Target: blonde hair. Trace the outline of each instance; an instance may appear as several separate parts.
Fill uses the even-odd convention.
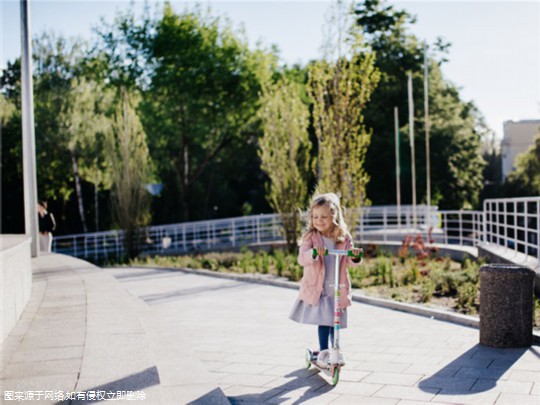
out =
[[[309,210],[307,214],[307,225],[301,239],[302,242],[307,236],[313,232],[318,232],[313,224],[312,215],[313,208],[323,206],[328,207],[332,215],[332,221],[334,225],[333,238],[336,242],[344,242],[349,233],[348,228],[345,222],[338,195],[334,193],[326,193],[319,195],[314,195],[311,202]]]

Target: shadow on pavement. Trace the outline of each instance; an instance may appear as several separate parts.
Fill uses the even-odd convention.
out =
[[[175,277],[188,275],[186,273],[182,273],[178,271],[169,269],[143,269],[144,271],[136,273],[130,272],[128,270],[125,274],[119,273],[114,274],[115,278],[120,281],[133,281],[138,280],[145,281],[149,279],[157,278],[161,279],[167,276]],[[126,269],[131,270],[133,269],[138,270],[140,269],[135,267],[131,267]]]
[[[187,288],[179,290],[155,294],[143,295],[139,297],[141,299],[149,305],[154,305],[177,300],[187,296],[200,294],[201,293],[208,293],[212,291],[216,291],[225,289],[244,288],[254,288],[253,286],[247,283],[227,282],[213,286],[204,286],[191,288]]]
[[[135,393],[149,387],[160,384],[158,369],[154,366],[146,369],[142,371],[106,384],[90,388],[83,391],[73,392],[71,399],[66,399],[54,405],[74,405],[94,403],[104,401],[117,400],[116,395],[119,392],[131,392]],[[81,394],[80,398],[77,394]]]
[[[221,388],[216,388],[203,396],[195,400],[188,403],[187,405],[221,405],[226,404],[230,405],[230,403],[227,399]]]
[[[534,355],[540,359],[540,345],[536,344],[536,345],[531,346],[530,350]]]
[[[419,388],[430,393],[434,388],[443,389],[445,394],[454,395],[468,395],[490,390],[496,386],[497,382],[529,348],[504,349],[492,348],[477,344],[431,376],[419,382]]]
[[[260,404],[271,399],[270,403],[277,404],[285,402],[293,404],[300,404],[304,402],[315,398],[332,390],[334,387],[327,382],[315,369],[307,369],[303,368],[294,371],[284,376],[286,378],[294,377],[280,386],[272,388],[265,392],[254,394],[248,394],[237,396],[233,396],[227,397],[232,404]],[[304,392],[298,397],[293,392],[301,389]],[[294,400],[294,402],[289,401]]]
[[[59,266],[49,269],[38,269],[33,272],[33,279],[35,280],[46,279],[50,276],[52,275],[57,276],[60,274],[65,273],[73,273],[73,269],[67,266]],[[92,269],[95,270],[95,268]]]

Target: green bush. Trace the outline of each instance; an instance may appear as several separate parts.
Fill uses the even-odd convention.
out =
[[[425,303],[430,301],[435,291],[435,286],[434,282],[430,279],[429,278],[425,278],[422,283],[421,287],[420,288],[420,301]]]
[[[362,288],[364,281],[368,275],[368,269],[364,266],[360,266],[356,267],[353,267],[349,269],[349,273],[351,281],[351,284],[352,288]]]
[[[457,294],[457,289],[463,282],[470,281],[466,275],[463,271],[447,270],[441,269],[436,269],[430,272],[429,276],[433,282],[435,286],[435,292],[440,295],[447,296],[452,296]]]
[[[384,258],[379,258],[378,257],[376,269],[377,267],[377,273],[379,280],[379,284],[383,285],[387,283],[387,266],[385,258],[383,257]]]
[[[253,253],[251,252],[247,252],[244,254],[242,254],[239,264],[240,272],[245,273],[250,273],[255,272],[256,266],[253,265]]]
[[[466,282],[457,288],[457,295],[456,304],[459,311],[468,314],[473,314],[477,312],[478,308],[478,302],[477,298],[478,294],[478,288],[476,284],[470,282]]]
[[[285,270],[286,263],[285,256],[284,252],[281,250],[276,250],[273,252],[274,256],[276,265],[276,271],[278,276],[280,277],[283,275],[283,271]]]
[[[289,256],[287,262],[287,266],[286,277],[288,278],[292,281],[298,281],[302,278],[303,274],[303,268],[298,264],[296,260],[296,256],[292,257],[293,256]]]
[[[409,266],[409,271],[406,272],[404,277],[402,282],[406,285],[411,284],[415,284],[418,282],[419,276],[419,271],[418,266],[416,260],[412,259],[408,261],[410,268]]]
[[[267,274],[269,273],[270,263],[270,257],[267,253],[263,252],[260,252],[257,256],[257,262],[258,272],[262,273],[263,274]]]
[[[397,285],[395,281],[394,274],[394,269],[393,262],[390,258],[388,261],[389,271],[389,283],[391,288],[393,288]]]
[[[404,302],[407,301],[406,294],[403,293],[403,289],[398,289],[393,289],[391,293],[391,298],[396,301],[400,302]]]

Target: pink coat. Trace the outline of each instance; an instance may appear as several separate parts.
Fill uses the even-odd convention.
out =
[[[325,274],[324,258],[319,256],[314,259],[312,258],[312,248],[324,247],[322,236],[319,232],[312,232],[305,237],[299,250],[298,263],[304,267],[303,274],[300,284],[299,298],[303,301],[314,306],[318,305],[323,289]],[[350,294],[350,280],[347,268],[349,266],[358,266],[362,261],[354,262],[351,257],[340,256],[340,284],[344,284],[340,289],[341,309],[351,305]],[[351,239],[348,235],[345,241],[340,243],[336,243],[336,249],[345,250],[350,250],[353,246]]]

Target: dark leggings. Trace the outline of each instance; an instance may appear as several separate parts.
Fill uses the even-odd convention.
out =
[[[320,349],[321,351],[329,348],[329,340],[332,345],[333,345],[334,339],[334,327],[332,326],[318,326],[318,333]]]

